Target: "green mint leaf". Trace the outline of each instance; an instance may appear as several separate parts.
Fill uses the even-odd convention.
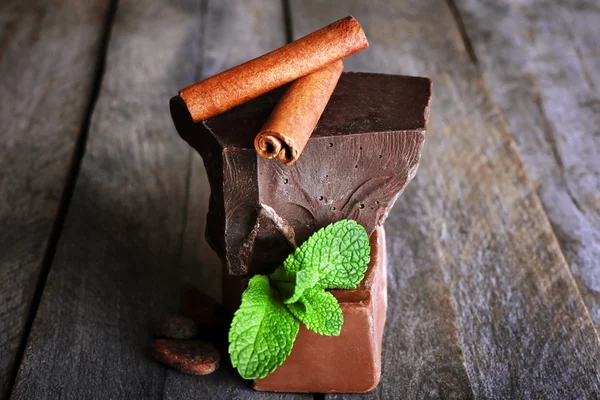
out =
[[[343,322],[343,314],[336,298],[330,293],[321,288],[317,287],[305,291],[298,302],[287,305],[292,314],[305,324],[307,328],[321,335],[336,336],[340,334]]]
[[[279,266],[269,277],[271,282],[279,289],[281,296],[282,300],[288,299],[293,296],[295,289],[295,284],[296,274],[286,272],[283,266]]]
[[[281,299],[285,301],[293,296],[296,286],[296,273],[287,273],[281,264],[273,273],[269,277],[274,286],[278,288],[281,295]]]
[[[283,303],[277,290],[271,287],[267,276],[258,275],[249,280],[248,288],[243,292],[241,305],[234,315],[229,334],[229,350],[232,364],[244,379],[255,379],[262,378],[274,371],[290,354],[299,329],[299,321],[294,317]]]
[[[316,286],[319,280],[319,275],[317,267],[310,267],[301,270],[296,273],[296,280],[293,294],[290,298],[284,299],[284,304],[290,304],[298,301],[305,291],[312,288]]]
[[[321,229],[311,236],[284,261],[283,266],[286,274],[290,276],[303,270],[315,268],[318,274],[318,286],[325,288],[333,288],[354,289],[360,283],[363,278],[370,260],[370,245],[368,236],[364,228],[353,220],[342,220]],[[307,287],[297,290],[300,295]],[[305,279],[305,286],[310,280]],[[308,274],[312,278],[313,272]],[[298,278],[292,280],[297,282]]]
[[[284,268],[280,266],[269,276],[275,285],[280,291],[283,300],[285,304],[293,303],[299,300],[305,290],[315,287],[319,280],[318,268],[314,267],[309,267],[301,270],[295,273],[287,273]]]
[[[293,283],[295,280],[295,276],[293,273],[289,273],[285,270],[283,266],[278,266],[273,273],[269,275],[271,282],[284,282]]]

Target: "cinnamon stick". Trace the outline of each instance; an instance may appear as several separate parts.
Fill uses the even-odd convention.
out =
[[[254,140],[255,149],[262,158],[273,158],[277,156],[285,165],[292,165],[299,157],[323,112],[337,84],[343,69],[343,64],[340,60],[312,73],[302,77],[295,81],[287,90]]]
[[[357,20],[350,15],[278,49],[180,90],[179,94],[194,122],[204,120],[226,111],[256,97],[343,58],[347,57],[367,47],[368,43],[365,34]]]

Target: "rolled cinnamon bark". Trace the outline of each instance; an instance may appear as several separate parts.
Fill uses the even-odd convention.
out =
[[[343,58],[347,57],[367,47],[368,42],[364,32],[355,17],[348,16],[278,49],[180,90],[179,95],[185,104],[194,122],[204,120],[226,111],[256,97]]]
[[[264,158],[273,158],[277,156],[281,162],[287,165],[293,164],[299,157],[324,110],[337,84],[343,69],[343,64],[341,60],[333,63],[319,70],[298,79],[289,87],[272,112],[269,118],[257,135],[254,142],[255,148],[259,155]]]

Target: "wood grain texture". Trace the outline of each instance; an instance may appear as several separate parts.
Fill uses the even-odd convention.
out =
[[[392,212],[386,227],[390,244],[390,308],[384,343],[384,371],[382,384],[370,397],[461,398],[473,395],[477,398],[593,398],[600,394],[599,344],[597,335],[533,185],[524,172],[515,144],[488,94],[476,67],[471,63],[450,10],[437,0],[409,0],[392,3],[380,1],[339,1],[333,9],[324,1],[312,3],[291,2],[293,34],[299,36],[343,15],[352,14],[362,23],[371,44],[369,49],[345,61],[347,69],[431,76],[434,83],[431,119],[419,172]],[[460,353],[459,344],[464,354],[464,366],[452,367]],[[466,382],[461,368],[466,368],[470,384]],[[438,332],[428,328],[439,322]],[[406,362],[410,356],[423,362]],[[423,301],[412,303],[419,295]],[[409,280],[420,274],[420,280]],[[424,343],[421,349],[413,344]]]
[[[519,1],[508,0],[488,2],[459,0],[456,4],[492,97],[506,117],[506,121],[513,132],[527,171],[537,185],[537,190],[591,315],[598,328],[600,322],[600,28],[600,2],[579,0],[559,2],[537,0]]]
[[[7,398],[18,363],[19,352],[37,285],[49,247],[54,224],[72,163],[73,156],[93,90],[93,85],[109,3],[105,1],[87,1],[83,3],[4,0],[0,4],[0,118],[2,122],[0,148],[0,399]]]
[[[188,56],[186,61],[201,67],[196,80],[208,77],[286,44],[283,8],[281,1],[265,0],[252,0],[240,2],[209,1],[202,16],[203,26],[201,50],[196,57]],[[190,165],[191,171],[187,201],[187,214],[185,230],[183,238],[182,275],[182,282],[191,282],[217,299],[221,299],[221,262],[217,255],[206,243],[204,236],[210,190],[203,163],[199,155],[194,150]],[[200,378],[188,376],[169,370],[165,381],[164,398],[172,399],[311,399],[312,395],[300,394],[264,393],[253,391],[249,385],[243,383],[235,371],[225,362],[216,373]]]
[[[175,310],[180,283],[197,274],[184,270],[201,267],[185,259],[195,249],[192,238],[184,241],[188,247],[182,254],[183,235],[194,235],[195,226],[186,226],[186,199],[190,175],[191,149],[176,135],[168,110],[168,100],[175,91],[197,78],[197,71],[204,58],[201,39],[206,28],[206,8],[203,2],[154,0],[144,2],[120,1],[108,52],[106,71],[97,105],[94,111],[86,153],[64,229],[30,337],[13,394],[14,399],[47,398],[95,399],[110,398],[227,398],[262,399],[264,394],[253,391],[225,365],[215,374],[204,377],[190,377],[169,370],[150,358],[148,349],[152,339],[150,327],[163,311]],[[219,285],[213,279],[198,282],[208,291]],[[228,23],[223,18],[212,23]],[[200,275],[214,277],[211,271]]]
[[[167,369],[150,358],[148,349],[151,341],[150,325],[167,307],[177,304],[181,239],[185,214],[186,172],[188,168],[190,152],[174,133],[168,110],[168,99],[176,89],[194,78],[195,65],[178,62],[186,53],[194,51],[193,44],[199,35],[196,1],[120,1],[108,51],[106,70],[99,99],[92,119],[86,153],[65,224],[12,396],[16,399],[47,398],[89,399],[114,398],[160,398]]]

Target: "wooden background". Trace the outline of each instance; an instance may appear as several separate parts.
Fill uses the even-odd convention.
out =
[[[168,111],[168,99],[182,87],[264,53],[351,13],[362,23],[372,47],[345,61],[347,70],[428,76],[435,82],[431,120],[419,173],[395,206],[386,224],[390,264],[388,321],[384,341],[383,373],[381,385],[363,398],[591,399],[600,397],[600,139],[600,3],[596,0],[346,0],[342,1],[262,0],[3,0],[0,11],[0,399],[272,399],[351,399],[359,395],[285,395],[254,392],[226,366],[206,377],[184,376],[149,359],[150,325],[163,311],[175,308],[180,283],[192,281],[219,297],[218,260],[202,239],[208,191],[201,159],[176,135]]]

